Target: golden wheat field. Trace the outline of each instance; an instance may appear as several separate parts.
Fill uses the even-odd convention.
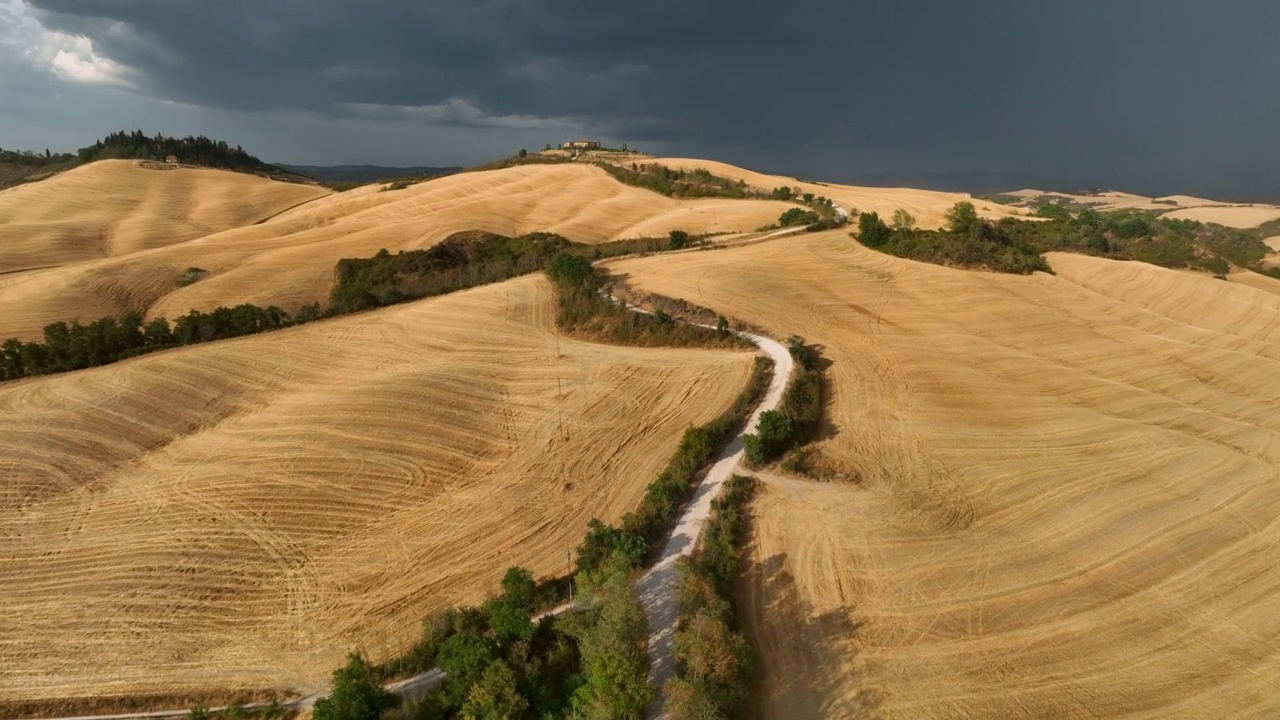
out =
[[[0,192],[0,278],[6,273],[119,256],[178,243],[214,233],[261,221],[288,209],[330,193],[316,186],[277,182],[249,175],[216,170],[169,166],[125,160],[96,162],[46,179]]]
[[[361,647],[376,660],[408,648],[424,615],[452,603],[481,601],[509,566],[521,564],[542,576],[563,573],[592,516],[613,522],[635,507],[689,425],[703,423],[728,408],[750,372],[751,353],[621,348],[555,338],[550,283],[537,276],[274,333],[163,352],[97,369],[0,385],[0,559],[0,699],[11,702],[84,696],[281,688],[314,691],[352,648]]]
[[[746,572],[738,590],[749,632],[761,651],[761,685],[753,702],[760,718],[1280,717],[1280,473],[1280,295],[1240,284],[1140,264],[1058,254],[1048,256],[1058,275],[1011,276],[947,269],[889,257],[863,248],[840,231],[708,252],[615,261],[610,266],[644,289],[707,306],[783,337],[798,333],[823,348],[832,385],[823,439],[816,443],[816,461],[834,481],[765,477],[752,507]]]
[[[945,224],[945,212],[961,201],[972,201],[982,217],[993,219],[1011,216],[1020,210],[972,198],[968,194],[901,188],[862,187],[800,180],[790,177],[766,174],[743,169],[726,163],[686,158],[662,158],[654,161],[659,164],[688,170],[702,168],[718,175],[742,181],[755,188],[767,191],[780,186],[799,188],[803,192],[828,197],[848,211],[877,212],[887,223],[898,209],[908,210],[921,228],[939,228]]]
[[[85,321],[142,307],[149,315],[175,317],[189,311],[247,302],[263,306],[275,304],[290,312],[305,304],[327,301],[337,261],[345,257],[368,257],[385,248],[392,252],[429,247],[459,230],[477,229],[511,235],[539,231],[559,233],[572,240],[591,243],[642,236],[664,236],[674,228],[697,234],[745,231],[773,223],[791,203],[713,199],[675,200],[619,183],[595,166],[577,164],[523,166],[487,172],[464,173],[384,193],[380,184],[327,195],[272,216],[268,221],[204,235],[173,244],[142,250],[146,243],[118,228],[118,242],[138,252],[0,277],[0,337],[38,338],[45,324],[79,317]],[[163,171],[138,169],[117,163],[98,173],[107,187],[94,192],[128,194],[130,185],[108,174],[128,171],[156,178],[177,177],[173,173],[197,172],[228,185],[270,182],[250,176],[220,171]],[[30,190],[43,193],[29,203],[55,215],[66,198],[44,185],[52,180],[0,193],[0,209],[13,192]],[[124,225],[153,228],[163,224],[149,215],[157,210],[133,198],[137,210]],[[187,267],[208,270],[208,278],[184,288],[174,284]],[[317,189],[271,182],[283,188],[303,187],[315,195]],[[99,162],[75,173],[95,169]]]

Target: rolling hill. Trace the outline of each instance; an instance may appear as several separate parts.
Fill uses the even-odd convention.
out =
[[[550,284],[539,276],[255,337],[163,352],[104,368],[0,385],[0,455],[6,463],[0,513],[5,560],[0,566],[0,686],[7,703],[129,694],[200,694],[231,690],[318,688],[349,650],[359,646],[376,659],[405,650],[417,637],[422,616],[452,603],[481,601],[509,565],[522,564],[542,576],[561,573],[592,516],[612,522],[634,507],[689,425],[703,423],[726,409],[749,376],[751,353],[617,348],[555,339]]]
[[[669,198],[624,184],[589,163],[527,165],[454,175],[397,189],[377,184],[341,193],[219,170],[155,169],[130,161],[102,161],[0,193],[0,336],[36,337],[48,322],[142,310],[154,318],[246,302],[292,309],[328,297],[338,259],[430,247],[459,231],[554,232],[585,244],[683,231],[729,234],[725,247],[607,261],[636,287],[702,305],[780,338],[801,334],[830,361],[826,424],[812,456],[826,483],[766,470],[753,506],[738,604],[761,661],[756,718],[946,718],[1276,715],[1274,680],[1280,673],[1279,571],[1272,559],[1280,507],[1280,281],[1245,271],[1213,276],[1079,255],[1049,254],[1055,273],[1018,276],[950,269],[887,256],[859,245],[843,230],[780,237],[754,233],[794,204],[761,200]],[[5,541],[0,573],[0,708],[131,694],[218,698],[230,690],[314,690],[353,646],[380,660],[409,646],[426,612],[483,598],[506,567],[521,563],[542,577],[562,572],[590,517],[613,521],[634,508],[687,427],[718,415],[740,390],[752,364],[750,353],[609,347],[557,336],[551,285],[531,275],[454,294],[249,337],[169,350],[94,369],[0,384],[0,535]],[[965,194],[807,182],[694,159],[646,160],[726,176],[766,190],[786,184],[886,218],[902,207],[930,228]],[[1071,197],[1073,204],[1167,211],[1219,222],[1263,222],[1271,210],[1182,196],[1156,198],[1113,193]],[[974,200],[988,219],[1020,215],[1044,193],[1027,190],[1020,207]],[[176,281],[191,266],[208,274],[183,288]]]
[[[86,320],[136,309],[173,318],[188,311],[248,302],[263,306],[275,304],[291,312],[299,306],[327,299],[337,261],[345,257],[368,257],[385,248],[392,252],[429,247],[459,230],[478,229],[510,235],[543,230],[588,243],[624,238],[666,235],[672,228],[697,233],[748,231],[774,222],[791,203],[713,199],[675,200],[618,183],[594,165],[529,165],[451,176],[389,192],[376,185],[335,194],[313,187],[269,182],[252,176],[220,171],[173,171],[218,178],[234,197],[254,188],[271,188],[290,198],[269,209],[242,212],[259,221],[158,246],[160,240],[187,236],[161,234],[155,229],[172,222],[157,211],[132,213],[129,228],[114,228],[111,214],[77,227],[89,236],[109,234],[115,247],[135,247],[132,253],[0,276],[0,337],[36,338],[47,323],[79,317]],[[110,173],[147,173],[123,162],[95,164],[69,174],[72,179],[102,177],[102,189],[80,188],[74,196],[35,186],[0,192],[0,204],[33,208],[29,213],[58,213],[68,199],[96,192],[123,195],[116,205],[139,207],[146,196]],[[72,251],[36,243],[17,245],[13,269],[54,264]],[[188,266],[203,268],[210,277],[186,288],[174,284]],[[29,190],[42,191],[41,195],[8,195]],[[284,211],[291,201],[312,200]],[[216,186],[200,196],[215,196]]]
[[[613,261],[609,265],[645,290],[683,298],[754,324],[777,337],[800,333],[831,361],[828,424],[816,448],[817,462],[841,483],[767,476],[752,511],[747,570],[738,590],[748,626],[763,658],[756,717],[954,718],[1275,715],[1280,707],[1271,679],[1280,674],[1280,622],[1273,611],[1280,581],[1272,550],[1280,537],[1280,379],[1280,296],[1241,284],[1140,264],[1056,253],[1049,258],[1058,275],[1011,276],[949,269],[882,256],[836,233],[790,238],[716,252]]]

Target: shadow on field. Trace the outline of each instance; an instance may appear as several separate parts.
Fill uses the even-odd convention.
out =
[[[821,398],[821,419],[813,439],[815,441],[821,441],[836,437],[840,432],[839,426],[832,421],[833,415],[832,409],[833,401],[830,382],[831,375],[828,371],[834,366],[834,362],[827,356],[825,345],[815,343],[811,345],[817,355],[815,369],[822,375],[823,379]]]
[[[738,583],[737,600],[744,629],[758,657],[756,682],[752,689],[747,717],[753,720],[840,718],[860,720],[878,720],[883,699],[879,691],[857,688],[860,680],[847,669],[859,655],[857,639],[864,623],[852,619],[852,608],[839,608],[820,614],[802,598],[792,575],[787,569],[787,554],[778,554],[756,563],[749,555],[743,556],[743,570]],[[750,528],[746,547],[753,547],[754,528]]]

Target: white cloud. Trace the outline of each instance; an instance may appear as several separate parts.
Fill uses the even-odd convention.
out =
[[[0,54],[15,58],[39,70],[49,72],[67,81],[90,84],[130,85],[128,68],[96,53],[92,41],[88,38],[45,28],[25,0],[0,0]]]

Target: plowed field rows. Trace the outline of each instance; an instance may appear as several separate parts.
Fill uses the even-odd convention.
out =
[[[1020,277],[944,269],[880,255],[836,231],[714,252],[618,261],[614,266],[646,290],[684,298],[761,326],[776,337],[797,333],[821,345],[831,365],[830,425],[816,449],[829,470],[845,474],[845,482],[768,479],[754,504],[748,571],[740,589],[748,625],[763,654],[760,718],[1269,717],[1280,715],[1280,522],[1280,296],[1251,287],[1140,264],[1064,255],[1049,257],[1058,274]]]
[[[449,296],[264,335],[161,353],[97,369],[0,386],[0,699],[14,701],[124,693],[176,693],[233,688],[316,687],[353,647],[362,647],[376,659],[404,649],[418,635],[421,616],[451,603],[481,601],[507,567],[521,563],[539,575],[562,574],[591,517],[614,521],[634,507],[689,425],[705,422],[727,408],[750,372],[750,353],[629,349],[555,340],[550,287],[541,277],[529,277]]]

